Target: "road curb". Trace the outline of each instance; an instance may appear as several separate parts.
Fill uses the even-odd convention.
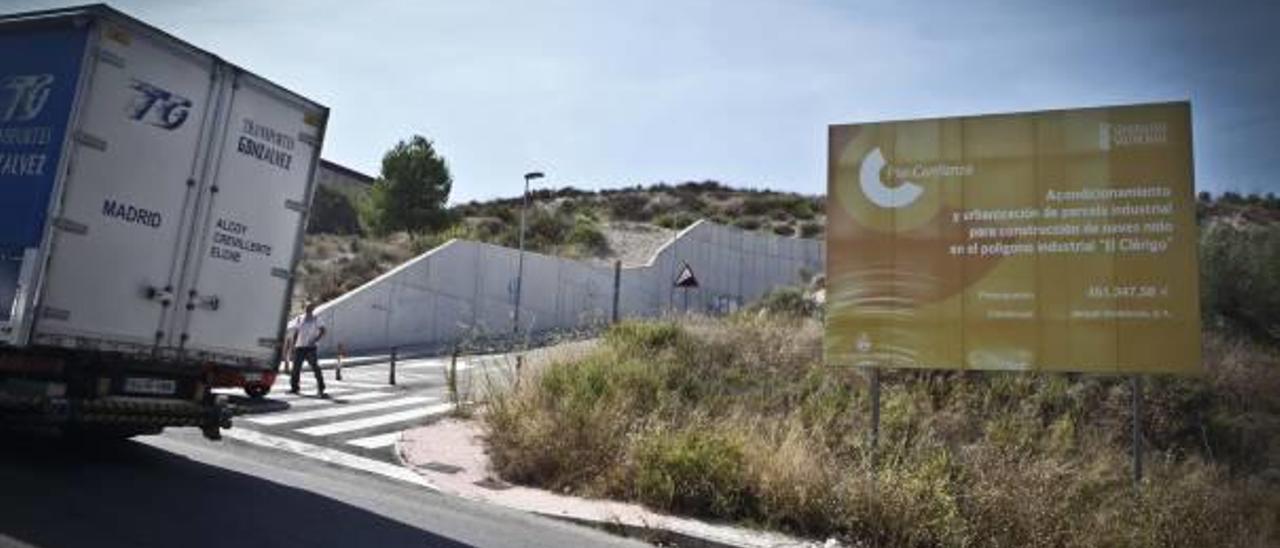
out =
[[[757,544],[735,543],[699,536],[686,532],[672,529],[647,525],[630,524],[615,520],[600,520],[551,512],[543,512],[501,504],[484,498],[469,497],[437,486],[438,493],[460,499],[527,513],[606,532],[624,538],[631,538],[654,544],[684,548],[760,548]],[[429,481],[430,477],[418,467],[412,464],[404,454],[404,431],[396,441],[393,453],[398,464]],[[793,548],[813,546],[822,546],[821,542],[809,543],[787,544]],[[680,519],[691,519],[677,516],[671,516]]]
[[[604,522],[551,513],[531,512],[537,515],[599,530],[625,538],[632,538],[660,546],[674,546],[680,548],[745,548],[741,545],[731,544],[704,538],[668,529],[633,525],[617,522]]]

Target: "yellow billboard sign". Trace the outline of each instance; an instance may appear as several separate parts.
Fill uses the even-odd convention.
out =
[[[1134,373],[1193,372],[1201,370],[1195,211],[1189,103],[1181,102],[1113,107],[831,126],[829,130],[826,354],[828,363],[872,367]]]

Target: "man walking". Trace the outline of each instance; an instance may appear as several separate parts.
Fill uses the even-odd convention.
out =
[[[302,364],[304,360],[308,362],[315,375],[319,397],[326,397],[324,380],[318,364],[317,349],[317,343],[326,334],[326,328],[314,314],[315,303],[306,303],[304,318],[299,322],[292,341],[293,355],[293,365],[290,377],[291,394],[299,394],[300,379]]]

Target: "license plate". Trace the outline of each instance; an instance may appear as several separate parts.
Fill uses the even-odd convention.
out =
[[[260,382],[263,378],[263,373],[246,373],[242,376],[246,382]]]
[[[124,391],[128,393],[152,395],[172,395],[176,393],[177,389],[177,382],[173,380],[135,377],[127,377],[124,383]]]

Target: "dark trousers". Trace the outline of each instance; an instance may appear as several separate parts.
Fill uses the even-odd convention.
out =
[[[321,370],[318,364],[317,352],[317,348],[313,346],[311,347],[299,347],[294,350],[293,361],[290,377],[290,383],[292,391],[298,391],[300,386],[300,378],[302,367],[302,363],[304,360],[308,362],[316,378],[316,384],[319,393],[323,393],[325,389],[325,385]]]

